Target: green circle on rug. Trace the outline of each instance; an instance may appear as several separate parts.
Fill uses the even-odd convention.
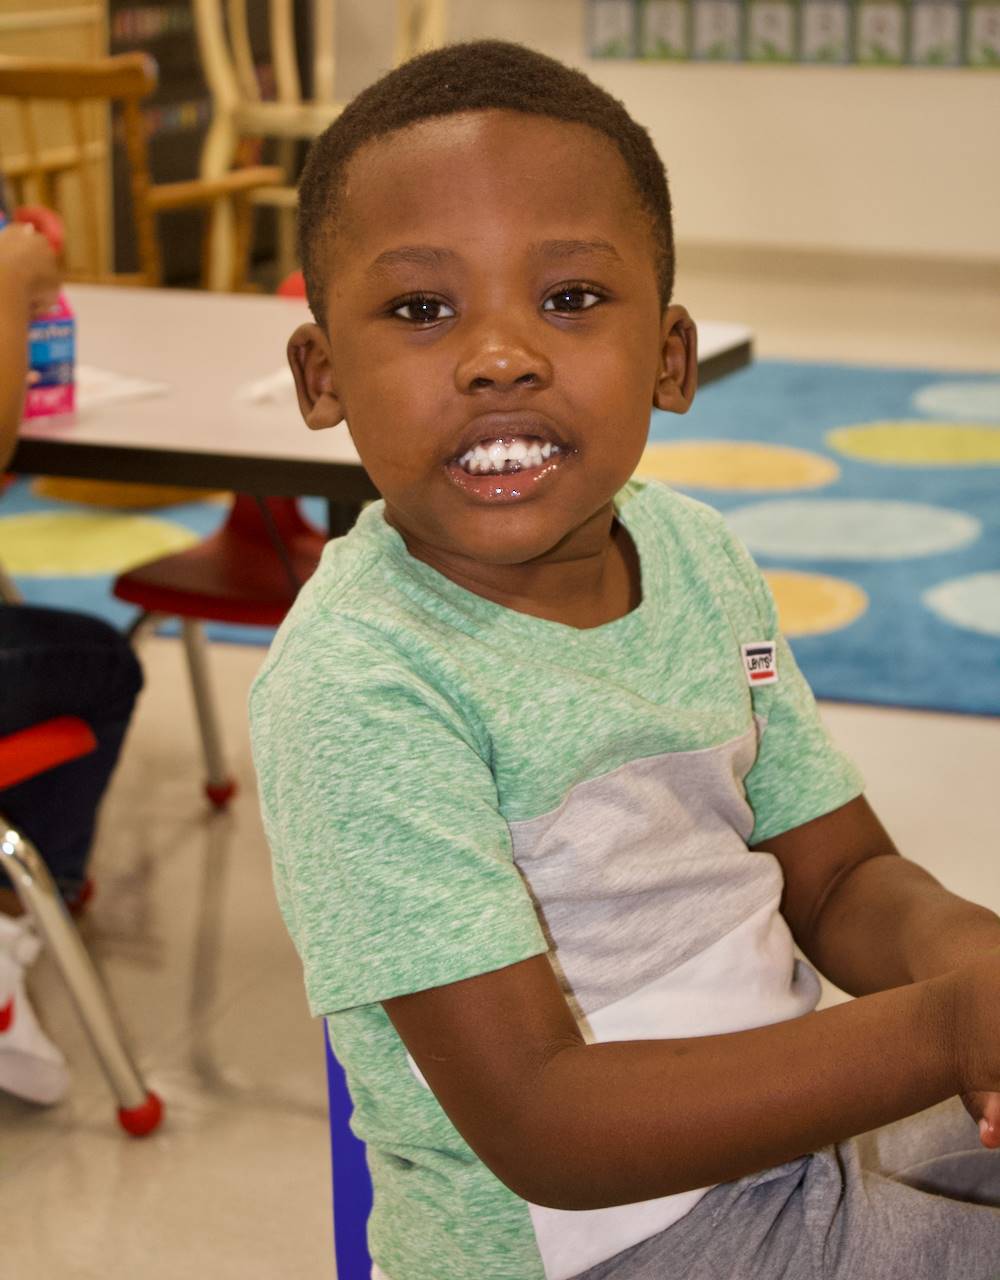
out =
[[[1000,572],[987,571],[957,578],[942,583],[924,593],[922,597],[923,603],[939,617],[955,626],[991,637],[1000,637]]]
[[[982,533],[982,521],[964,512],[925,504],[888,500],[809,498],[790,497],[785,499],[764,501],[726,510],[726,521],[753,553],[795,559],[878,561],[912,558],[957,550],[978,540]]]
[[[199,535],[176,523],[147,516],[129,516],[104,512],[67,512],[47,511],[0,518],[0,563],[12,575],[47,577],[83,577],[120,573],[154,558],[182,550],[200,541]]]
[[[883,464],[908,466],[969,467],[985,465],[1000,465],[1000,426],[962,423],[901,421],[897,422],[877,422],[837,428],[827,434],[827,443],[840,453],[859,460]]]
[[[936,419],[956,418],[975,421],[1000,421],[1000,377],[991,379],[935,382],[917,391],[912,398],[912,406],[919,412]]]
[[[819,488],[833,483],[840,475],[839,465],[830,458],[802,449],[753,441],[717,440],[679,440],[671,442],[659,442],[648,445],[637,468],[637,475],[660,480],[671,485],[716,490],[784,491]]]

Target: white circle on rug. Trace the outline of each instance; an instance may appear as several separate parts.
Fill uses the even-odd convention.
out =
[[[725,512],[726,521],[752,552],[796,559],[863,561],[905,559],[953,550],[971,543],[981,535],[981,521],[963,512],[930,505],[887,500],[819,499],[783,499],[751,504]]]
[[[948,418],[953,417],[975,421],[1000,421],[1000,378],[977,381],[938,382],[920,389],[912,396],[912,404],[918,411],[932,417]]]
[[[43,511],[0,517],[0,564],[13,575],[48,577],[82,577],[120,573],[152,559],[182,550],[200,541],[199,535],[174,522],[162,519],[94,510],[79,512]]]
[[[923,603],[941,619],[963,629],[987,635],[1000,637],[1000,572],[987,571],[957,578],[940,584],[924,593],[922,597]]]

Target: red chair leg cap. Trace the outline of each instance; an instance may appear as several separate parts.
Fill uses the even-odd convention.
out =
[[[95,885],[91,878],[87,876],[74,897],[66,903],[70,915],[75,919],[83,915],[95,892]]]
[[[150,1091],[144,1102],[133,1108],[119,1108],[118,1119],[121,1126],[130,1136],[141,1137],[150,1134],[159,1126],[163,1115],[163,1104],[156,1094]]]
[[[224,809],[228,806],[228,802],[237,791],[237,783],[233,780],[228,780],[224,783],[217,785],[206,783],[204,789],[207,797],[215,809]]]

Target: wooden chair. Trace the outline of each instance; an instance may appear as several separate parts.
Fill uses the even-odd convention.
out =
[[[141,105],[157,86],[156,61],[139,52],[88,61],[50,60],[0,55],[0,99],[12,100],[20,120],[23,150],[16,155],[5,137],[2,166],[15,204],[38,203],[61,212],[67,225],[67,277],[72,280],[153,286],[161,283],[162,267],[155,222],[159,213],[186,208],[227,209],[234,229],[235,249],[227,255],[227,269],[222,279],[213,268],[214,247],[210,233],[204,237],[203,279],[211,278],[215,286],[239,291],[244,287],[251,232],[253,195],[282,181],[281,170],[262,166],[215,174],[210,178],[155,184],[150,179],[146,130]],[[107,216],[102,188],[109,158],[99,128],[95,138],[94,114],[118,104],[121,136],[127,158],[139,265],[135,273],[116,273],[109,267]],[[57,107],[68,122],[69,145],[42,146],[35,109],[46,103],[50,122]],[[73,238],[74,222],[82,229],[79,237]]]
[[[262,140],[277,140],[279,164],[285,176],[281,185],[256,190],[251,199],[257,204],[273,207],[278,211],[278,262],[282,278],[295,268],[294,232],[296,199],[295,180],[299,144],[320,134],[347,105],[336,97],[334,87],[336,37],[333,0],[312,0],[313,36],[312,97],[303,98],[295,45],[294,0],[268,0],[269,40],[275,76],[276,100],[262,100],[251,44],[246,0],[192,0],[202,68],[213,99],[213,117],[203,149],[201,173],[208,180],[230,169],[242,146]],[[397,63],[444,40],[445,0],[396,0],[395,58]],[[220,248],[217,272],[226,273],[228,257],[240,249],[228,212],[221,209],[214,216],[214,236]]]

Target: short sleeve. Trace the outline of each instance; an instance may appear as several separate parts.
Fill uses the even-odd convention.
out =
[[[779,632],[776,606],[764,577],[742,543],[729,532],[729,555],[751,594],[761,634],[746,636],[745,641],[775,639],[778,681],[752,690],[754,711],[763,727],[757,758],[745,780],[746,794],[756,820],[749,844],[754,845],[832,811],[860,795],[864,788],[862,776],[847,756],[834,745],[822,723],[813,693],[798,667],[786,639]]]
[[[508,826],[501,813],[485,745],[454,704],[393,655],[385,656],[353,637],[316,657],[311,647],[293,640],[253,692],[251,707],[254,754],[279,903],[302,961],[309,1004],[314,1014],[325,1014],[456,981],[511,964],[548,950],[530,898],[515,864]]]

